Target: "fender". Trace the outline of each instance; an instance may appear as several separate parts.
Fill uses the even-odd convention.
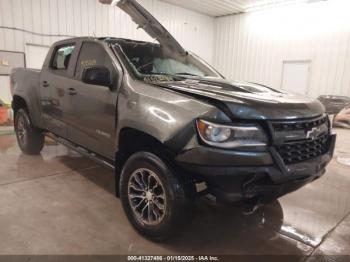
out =
[[[194,100],[191,96],[157,86],[129,79],[124,79],[123,86],[119,94],[117,107],[118,117],[118,123],[116,133],[116,151],[118,151],[119,139],[120,131],[125,128],[132,128],[143,132],[153,137],[163,144],[169,145],[176,151],[181,150],[181,145],[185,145],[196,133],[195,124],[195,120],[200,117],[214,119],[218,121],[226,122],[230,121],[229,117],[214,105],[201,100]]]

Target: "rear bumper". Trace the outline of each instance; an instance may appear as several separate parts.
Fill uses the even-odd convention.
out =
[[[227,202],[239,201],[245,199],[250,199],[258,197],[263,199],[267,202],[294,191],[307,184],[321,177],[325,172],[325,168],[332,158],[336,139],[335,135],[331,135],[330,141],[329,151],[325,154],[307,161],[287,166],[277,152],[272,148],[267,152],[235,152],[202,147],[191,150],[177,157],[178,163],[186,170],[201,177],[206,181],[210,191],[220,200]]]

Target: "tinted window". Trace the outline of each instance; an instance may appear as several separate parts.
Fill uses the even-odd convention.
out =
[[[88,43],[84,43],[80,52],[77,64],[76,73],[76,75],[75,73],[77,79],[81,79],[82,78],[82,74],[85,68],[93,67],[98,66],[103,66],[109,69],[112,75],[113,75],[115,71],[112,60],[108,53],[106,51],[101,45],[94,43],[86,42]]]
[[[60,47],[57,49],[53,60],[51,66],[52,69],[57,70],[67,70],[69,65],[70,60],[73,52],[75,48],[75,45],[69,44],[70,45],[65,45]]]

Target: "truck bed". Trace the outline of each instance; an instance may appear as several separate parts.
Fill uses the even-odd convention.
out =
[[[39,90],[39,86],[41,70],[33,69],[19,68],[15,68],[12,70],[11,77],[11,94],[14,95],[14,89],[21,90],[25,88]]]

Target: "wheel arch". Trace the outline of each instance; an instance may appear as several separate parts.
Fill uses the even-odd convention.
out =
[[[159,140],[153,136],[147,133],[134,128],[126,127],[121,129],[119,133],[118,144],[118,150],[115,157],[115,167],[116,189],[116,193],[119,198],[119,189],[120,175],[123,167],[128,158],[133,154],[137,152],[145,151],[153,153],[159,156],[164,160],[170,162],[175,157],[175,153],[169,148],[165,145]]]
[[[27,110],[28,112],[28,106],[26,100],[22,97],[18,95],[14,95],[13,97],[12,104],[12,108],[15,116],[15,114],[16,114],[18,110],[22,108]]]
[[[12,104],[12,108],[14,113],[14,117],[15,117],[18,110],[22,108],[26,110],[29,116],[31,121],[36,128],[42,128],[42,121],[40,111],[38,105],[34,104],[34,106],[31,102],[29,98],[25,98],[25,96],[21,96],[16,94],[13,97]]]

